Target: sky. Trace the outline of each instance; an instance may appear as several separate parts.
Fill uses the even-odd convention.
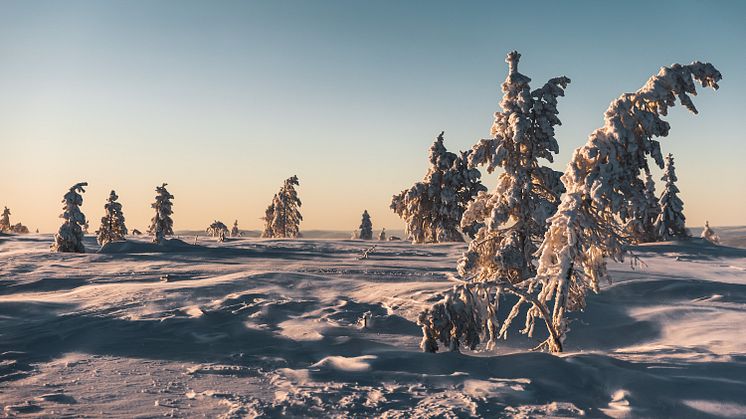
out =
[[[11,220],[48,233],[59,228],[62,196],[75,182],[89,182],[82,209],[96,229],[110,190],[118,191],[129,228],[147,228],[156,187],[165,181],[174,197],[174,229],[204,229],[215,219],[247,229],[261,229],[261,216],[285,178],[298,174],[304,220],[300,229],[355,230],[364,208],[370,212],[375,228],[401,229],[404,225],[388,207],[392,195],[422,179],[427,169],[428,148],[441,130],[449,151],[466,150],[488,133],[501,97],[500,85],[507,75],[506,52],[521,51],[520,72],[532,78],[535,89],[551,77],[566,75],[572,80],[558,106],[563,125],[556,131],[561,150],[551,167],[563,171],[571,155],[602,122],[609,103],[623,93],[638,90],[663,64],[711,61],[723,74],[720,91],[700,89],[694,100],[699,116],[677,106],[667,118],[672,127],[669,137],[661,139],[663,153],[673,152],[688,225],[746,225],[746,101],[746,2],[690,1],[561,2],[343,1],[0,1],[0,204],[12,209]],[[484,181],[491,189],[498,174],[484,174]]]

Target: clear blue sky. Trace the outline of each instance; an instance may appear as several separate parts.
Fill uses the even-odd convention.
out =
[[[175,197],[175,229],[203,228],[216,218],[228,223],[237,218],[242,228],[260,228],[260,216],[285,177],[298,174],[305,219],[302,229],[355,229],[364,208],[370,211],[375,227],[401,228],[402,224],[388,208],[391,195],[421,179],[427,167],[427,150],[435,135],[444,129],[449,150],[465,149],[487,134],[501,95],[499,87],[506,74],[505,54],[515,48],[522,53],[520,69],[538,87],[551,77],[565,74],[573,80],[559,106],[563,125],[558,131],[561,152],[554,167],[563,170],[573,149],[585,143],[588,134],[600,125],[608,103],[622,93],[636,90],[664,64],[711,61],[724,75],[719,92],[703,91],[694,99],[701,115],[695,116],[678,107],[671,113],[672,134],[662,142],[664,151],[675,154],[688,223],[694,227],[709,219],[712,225],[746,224],[746,153],[744,123],[746,87],[746,2],[530,2],[301,1],[213,2],[173,1],[4,1],[0,3],[0,145],[2,149],[0,204],[11,207],[15,220],[45,231],[57,230],[61,196],[70,185],[85,179],[91,184],[83,208],[96,228],[109,190],[117,189],[131,228],[145,228],[156,184],[168,182]],[[492,187],[495,175],[484,175]]]

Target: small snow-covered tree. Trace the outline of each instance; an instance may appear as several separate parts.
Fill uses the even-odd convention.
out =
[[[584,309],[587,292],[599,292],[599,281],[609,279],[605,257],[621,262],[625,254],[624,247],[628,242],[623,226],[636,211],[629,207],[643,202],[644,191],[639,176],[648,164],[648,155],[660,166],[664,165],[659,143],[653,138],[668,136],[670,125],[662,119],[678,99],[689,111],[697,112],[688,94],[696,94],[695,81],[717,90],[721,74],[710,64],[695,62],[688,65],[676,64],[663,68],[635,93],[624,94],[612,102],[605,114],[604,126],[591,134],[586,145],[576,149],[561,180],[567,188],[538,251],[538,266],[536,275],[514,284],[504,276],[478,282],[464,282],[458,285],[430,309],[421,314],[419,322],[423,329],[422,349],[429,351],[437,351],[439,342],[457,350],[460,342],[474,348],[485,337],[491,345],[499,337],[505,338],[513,321],[520,313],[523,305],[528,305],[522,333],[533,336],[537,319],[542,319],[550,336],[536,348],[561,353],[569,328],[567,313]],[[497,317],[499,300],[504,293],[516,295],[518,299],[502,323]]]
[[[299,227],[300,223],[303,219],[300,210],[302,204],[295,189],[299,185],[298,176],[292,176],[285,181],[283,186],[273,201],[273,206],[271,227],[272,237],[287,237],[294,238],[299,235]]]
[[[560,180],[560,173],[540,164],[542,159],[552,162],[559,149],[554,127],[559,124],[557,104],[570,80],[564,76],[551,79],[541,88],[532,91],[529,84],[531,79],[517,71],[521,55],[513,50],[506,57],[510,72],[502,86],[503,97],[500,103],[501,112],[496,112],[491,131],[492,138],[482,140],[473,147],[469,160],[471,166],[486,165],[489,174],[499,167],[503,169],[493,193],[482,192],[470,203],[461,220],[462,228],[477,225],[481,227],[458,264],[459,273],[477,280],[504,277],[516,283],[535,274],[535,253],[546,231],[548,218],[555,212],[564,188]]]
[[[661,179],[665,182],[665,186],[660,198],[659,203],[661,211],[655,222],[655,231],[660,239],[665,241],[680,238],[686,238],[690,236],[689,232],[685,226],[685,217],[683,213],[683,201],[676,195],[680,192],[676,184],[677,178],[675,173],[674,160],[673,155],[669,153],[665,159],[664,174]]]
[[[469,152],[463,153],[459,156],[446,150],[442,131],[430,148],[429,159],[431,166],[422,181],[392,197],[390,208],[405,221],[405,232],[414,243],[458,242],[465,241],[459,227],[462,215],[469,201],[480,192],[487,190],[480,182],[481,173],[476,169],[469,168],[466,161],[469,157]],[[472,233],[475,226],[469,226],[468,232]]]
[[[3,212],[1,217],[0,215],[0,232],[10,232],[12,225],[11,227],[10,217],[11,213],[9,209],[5,206]]]
[[[378,240],[381,241],[386,241],[386,235],[385,228],[382,228],[382,229],[378,237]]]
[[[72,186],[63,198],[63,213],[59,216],[65,220],[54,237],[54,243],[51,248],[56,252],[70,252],[85,253],[85,248],[83,242],[83,232],[82,227],[86,222],[85,216],[80,210],[83,200],[81,193],[85,192],[84,187],[88,186],[87,182],[81,182]]]
[[[645,185],[644,194],[642,198],[645,202],[635,207],[639,210],[634,214],[634,218],[628,223],[627,228],[630,241],[636,243],[640,243],[653,242],[657,240],[658,236],[655,229],[655,222],[661,211],[659,203],[655,193],[655,183],[649,170],[646,170]]]
[[[18,234],[26,234],[30,233],[28,227],[19,222],[12,226],[11,229],[12,232]]]
[[[225,238],[229,231],[227,226],[223,223],[221,221],[215,220],[205,231],[212,237],[218,238],[218,241],[223,242],[225,241]]]
[[[107,243],[126,240],[127,230],[121,204],[117,202],[118,198],[116,192],[112,190],[105,206],[105,215],[101,219],[101,225],[99,229],[96,233],[98,243],[103,246]]]
[[[155,187],[157,194],[154,202],[151,206],[156,212],[154,216],[151,220],[150,226],[147,233],[154,236],[153,243],[162,243],[165,237],[173,234],[173,221],[171,217],[173,213],[171,200],[175,197],[170,194],[166,188],[167,184],[163,182],[162,186]]]
[[[364,240],[373,240],[373,233],[372,222],[369,213],[365,209],[362,215],[361,225],[359,227],[359,231],[358,238]]]
[[[704,227],[700,237],[714,244],[720,244],[720,239],[718,235],[710,228],[709,223],[710,222],[706,221]]]
[[[274,218],[274,212],[275,210],[274,203],[277,198],[277,194],[275,194],[272,201],[265,211],[265,216],[261,218],[264,221],[265,225],[264,229],[261,235],[262,238],[271,238],[275,236],[272,229],[272,225]]]
[[[236,237],[240,237],[241,235],[241,233],[238,227],[238,223],[237,220],[235,220],[232,228],[231,229],[230,236],[235,238]]]

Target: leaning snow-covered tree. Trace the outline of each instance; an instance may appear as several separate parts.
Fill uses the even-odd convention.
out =
[[[706,221],[704,227],[700,237],[714,244],[720,244],[720,239],[718,235],[710,228],[709,223],[710,222]]]
[[[70,252],[85,253],[85,248],[83,242],[83,232],[82,227],[86,222],[85,216],[80,210],[83,200],[81,193],[85,192],[84,187],[88,186],[87,182],[81,182],[72,186],[63,198],[63,213],[59,216],[65,220],[54,237],[55,242],[52,246],[52,251],[59,252]]]
[[[294,187],[299,185],[298,176],[292,176],[285,181],[283,186],[273,201],[272,221],[271,226],[272,237],[287,237],[294,238],[299,235],[299,227],[300,223],[303,219],[300,213],[300,207],[302,204]]]
[[[409,238],[415,243],[460,242],[464,240],[459,224],[463,213],[469,201],[480,192],[487,190],[480,182],[481,173],[476,169],[467,167],[466,161],[469,157],[469,152],[458,155],[447,151],[444,145],[443,132],[441,132],[430,148],[429,160],[431,165],[423,180],[398,194],[393,196],[390,208],[405,221],[405,231]],[[468,232],[472,232],[475,226],[469,226]]]
[[[162,186],[155,187],[157,194],[154,202],[151,206],[156,212],[152,220],[147,233],[154,236],[153,242],[161,244],[166,236],[173,235],[173,221],[171,217],[173,213],[171,200],[175,197],[169,193],[166,188],[167,184],[163,182]]]
[[[122,205],[117,201],[118,197],[115,191],[112,190],[105,206],[105,214],[101,221],[101,225],[99,229],[96,233],[98,242],[101,246],[111,242],[127,240],[125,237],[128,232],[125,223],[125,219],[122,210]]]
[[[662,179],[665,183],[665,188],[661,195],[659,202],[661,211],[656,220],[654,228],[660,240],[666,241],[671,239],[686,238],[690,236],[688,229],[685,226],[685,217],[683,213],[683,201],[676,195],[680,192],[676,184],[677,178],[675,173],[674,160],[673,155],[669,153],[665,159],[664,175]]]
[[[238,227],[238,223],[237,220],[235,220],[232,228],[230,234],[231,237],[240,237],[241,235],[241,233]]]
[[[0,218],[0,232],[10,232],[12,227],[11,225],[10,218],[11,213],[9,209],[5,206],[3,212]]]
[[[373,233],[372,222],[369,213],[365,209],[362,215],[361,226],[360,224],[359,229],[358,238],[362,240],[373,240]]]
[[[548,218],[555,212],[564,188],[560,180],[561,173],[542,165],[541,159],[551,162],[559,150],[554,127],[559,124],[557,104],[570,80],[564,76],[551,79],[541,88],[531,91],[529,84],[531,79],[518,71],[519,53],[513,50],[506,57],[510,72],[502,86],[503,97],[500,106],[503,112],[496,112],[491,131],[492,138],[482,140],[473,147],[469,160],[471,166],[486,165],[489,174],[499,167],[503,169],[494,191],[480,193],[469,205],[461,221],[462,229],[474,224],[482,226],[457,265],[460,275],[479,280],[503,277],[515,283],[535,275],[534,255],[546,232]]]
[[[215,220],[205,231],[212,237],[218,238],[218,241],[223,242],[225,241],[225,238],[229,231],[227,226],[223,223],[221,221]]]
[[[506,338],[510,327],[524,305],[528,306],[522,333],[533,337],[537,319],[543,320],[549,336],[535,348],[561,353],[569,329],[568,312],[585,309],[587,292],[598,292],[600,280],[610,279],[607,271],[606,258],[622,262],[628,240],[623,228],[631,215],[630,204],[642,203],[644,192],[638,175],[648,167],[648,156],[660,167],[664,165],[659,143],[653,138],[668,136],[670,125],[662,119],[678,99],[689,111],[697,112],[689,96],[696,94],[694,80],[705,86],[717,89],[721,74],[710,64],[695,62],[688,65],[675,64],[670,67],[664,67],[637,92],[625,94],[613,101],[605,114],[604,126],[591,134],[586,145],[576,149],[561,180],[567,188],[555,215],[551,217],[549,227],[539,250],[537,275],[513,284],[508,277],[497,277],[479,282],[462,282],[431,308],[420,314],[419,322],[423,330],[422,348],[427,351],[437,351],[439,342],[455,350],[462,343],[473,348],[486,338],[490,347],[498,337]],[[497,317],[499,300],[502,294],[514,294],[518,299],[502,323]]]

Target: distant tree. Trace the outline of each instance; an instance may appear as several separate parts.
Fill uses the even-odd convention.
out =
[[[586,145],[576,149],[562,178],[566,191],[556,212],[549,220],[549,227],[538,252],[537,275],[515,284],[505,277],[498,277],[480,282],[463,282],[447,293],[444,298],[420,315],[419,322],[423,329],[422,349],[436,352],[439,342],[456,351],[462,343],[474,349],[484,337],[489,339],[488,346],[500,337],[505,338],[514,319],[520,314],[523,304],[528,305],[523,333],[530,337],[534,334],[537,318],[543,320],[549,335],[536,349],[546,349],[552,352],[561,352],[569,329],[567,313],[584,309],[587,292],[599,292],[599,281],[609,279],[605,257],[622,262],[628,241],[623,226],[635,211],[630,211],[630,206],[645,202],[640,198],[644,193],[639,173],[648,166],[648,156],[652,156],[658,166],[664,166],[659,143],[654,137],[668,136],[670,125],[661,118],[678,99],[686,108],[697,113],[689,94],[696,94],[694,81],[699,81],[703,86],[717,88],[721,75],[712,65],[695,62],[688,65],[677,64],[663,68],[635,93],[624,94],[612,102],[605,114],[604,126],[591,134]],[[503,321],[498,320],[498,303],[502,294],[513,294],[519,298]]]
[[[272,224],[274,220],[274,215],[275,209],[274,204],[277,199],[277,194],[275,194],[272,201],[265,211],[265,216],[261,218],[264,221],[265,225],[264,229],[261,235],[262,238],[270,238],[274,237],[274,233],[272,229]]]
[[[295,238],[299,236],[299,227],[300,223],[303,219],[300,210],[302,204],[295,189],[299,185],[298,176],[292,176],[285,181],[283,186],[280,191],[275,197],[273,201],[273,217],[271,226],[273,237]]]
[[[702,238],[714,244],[720,244],[720,239],[718,235],[710,228],[708,220],[707,222],[706,220],[704,228],[701,234],[701,238]]]
[[[141,235],[142,235],[142,232],[141,231],[137,229],[133,229],[131,233],[131,234],[136,236]]]
[[[5,206],[3,212],[1,217],[0,215],[0,232],[10,232],[11,230],[11,225],[10,218],[9,218],[11,214],[10,210],[6,207]]]
[[[394,196],[389,207],[405,221],[405,232],[414,243],[458,242],[465,241],[459,228],[460,220],[469,201],[480,192],[487,190],[480,182],[481,173],[476,169],[468,167],[465,160],[469,158],[469,153],[463,153],[459,156],[446,150],[445,145],[442,131],[430,148],[429,160],[431,165],[422,181]],[[475,226],[469,226],[468,231],[472,232]]]
[[[571,80],[564,76],[550,79],[542,88],[532,91],[529,84],[531,79],[518,71],[519,53],[513,50],[506,57],[510,72],[502,85],[503,98],[500,103],[503,112],[496,112],[491,131],[492,138],[482,140],[473,146],[468,162],[470,166],[485,165],[489,174],[499,167],[503,170],[492,193],[482,192],[470,203],[461,220],[461,227],[480,226],[475,237],[458,263],[458,272],[463,276],[478,280],[506,277],[512,282],[519,282],[535,274],[535,254],[547,228],[547,219],[555,213],[564,189],[560,179],[561,173],[542,165],[541,159],[551,162],[559,150],[554,127],[561,124],[558,115],[557,104]]]
[[[386,235],[385,228],[382,228],[382,229],[378,237],[378,240],[381,241],[386,241]]]
[[[683,201],[676,195],[680,192],[676,184],[677,178],[675,173],[674,160],[673,155],[669,153],[666,157],[665,161],[664,172],[662,179],[666,184],[659,200],[659,203],[661,211],[655,223],[655,230],[660,240],[666,241],[673,239],[690,237],[690,233],[685,226],[685,217],[683,213]]]
[[[237,220],[235,220],[232,228],[230,234],[231,237],[240,237],[241,235],[240,231],[238,227],[238,223]]]
[[[166,188],[167,184],[163,182],[162,186],[155,187],[157,194],[154,202],[151,206],[155,211],[155,215],[151,220],[151,224],[148,230],[148,234],[154,236],[153,243],[162,243],[166,236],[173,236],[173,221],[171,217],[173,213],[171,200],[175,197],[169,193]]]
[[[98,244],[103,245],[111,242],[127,240],[125,236],[129,233],[125,224],[125,218],[122,212],[122,205],[117,201],[118,197],[115,191],[112,189],[105,205],[105,214],[101,219],[101,225],[98,231],[96,231]]]
[[[84,234],[88,234],[89,232],[89,226],[90,228],[88,221],[86,220],[82,227],[82,230]]]
[[[361,224],[359,227],[359,232],[358,237],[363,240],[372,240],[373,238],[372,224],[370,216],[366,209],[363,211]]]
[[[218,238],[218,241],[223,242],[225,241],[225,238],[229,231],[227,226],[223,222],[216,220],[205,230],[210,236]]]
[[[30,233],[28,227],[19,222],[11,227],[11,231],[14,233],[19,234],[26,234]]]
[[[63,213],[59,216],[65,220],[54,237],[54,243],[51,247],[54,252],[70,252],[85,253],[85,248],[83,242],[83,231],[81,227],[87,222],[85,216],[80,210],[83,200],[81,193],[85,192],[84,187],[88,186],[87,182],[81,182],[72,186],[63,198]]]

